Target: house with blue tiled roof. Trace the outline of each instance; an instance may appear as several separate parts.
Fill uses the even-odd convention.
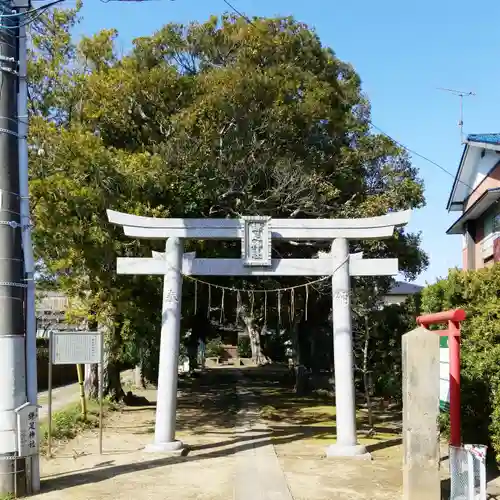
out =
[[[448,211],[457,213],[457,219],[447,231],[447,234],[462,234],[463,269],[476,269],[491,265],[500,260],[500,133],[489,134],[469,134],[464,142],[464,149],[447,204]]]

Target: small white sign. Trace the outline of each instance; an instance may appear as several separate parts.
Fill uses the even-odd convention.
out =
[[[450,367],[449,360],[449,356],[448,337],[442,335],[440,338],[440,407],[442,411],[449,411],[450,393],[450,378],[449,373]]]
[[[100,332],[76,332],[54,331],[51,334],[51,360],[53,364],[97,364],[101,363],[102,336]]]
[[[26,457],[38,454],[39,447],[38,432],[38,406],[26,403],[15,410],[17,417],[17,429],[18,451],[18,456],[22,457]]]

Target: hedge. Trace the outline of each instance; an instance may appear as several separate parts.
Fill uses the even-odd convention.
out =
[[[473,271],[451,270],[448,277],[426,287],[422,292],[422,312],[435,312],[457,308],[466,309],[467,317],[462,326],[461,372],[462,428],[464,442],[486,444],[492,447],[498,461],[500,461],[500,263],[491,267]]]

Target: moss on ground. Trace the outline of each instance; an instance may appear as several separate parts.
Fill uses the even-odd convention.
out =
[[[261,408],[260,417],[266,421],[273,432],[273,440],[279,440],[288,432],[301,435],[303,440],[328,443],[334,442],[336,437],[335,421],[336,409],[332,404],[325,404],[324,398],[308,397],[301,398],[292,396],[286,399],[286,403],[282,398],[278,398],[275,405],[270,400]],[[382,412],[375,410],[374,415],[375,424],[373,430],[369,429],[367,422],[367,414],[365,410],[358,410],[357,415],[357,423],[359,440],[360,444],[370,445],[397,438],[400,434],[398,428],[399,412],[395,411],[392,416],[389,410]]]

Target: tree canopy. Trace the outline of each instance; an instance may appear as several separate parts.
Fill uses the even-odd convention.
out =
[[[371,130],[369,101],[362,91],[360,78],[352,66],[340,60],[309,27],[291,18],[255,18],[251,24],[241,17],[229,15],[187,25],[168,24],[153,35],[136,39],[130,52],[123,55],[116,50],[116,30],[105,30],[75,42],[70,34],[79,17],[79,4],[75,9],[51,11],[32,25],[29,77],[31,111],[30,134],[30,165],[35,251],[44,273],[69,293],[85,299],[89,316],[108,319],[114,364],[137,356],[137,346],[154,351],[158,336],[160,283],[155,277],[117,277],[114,263],[117,256],[149,256],[152,249],[163,250],[154,242],[129,240],[107,222],[106,208],[137,214],[167,217],[239,217],[243,215],[313,218],[373,216],[424,205],[423,185],[407,154],[390,139]],[[420,247],[420,236],[398,229],[390,240],[355,242],[355,248],[371,256],[398,256],[402,273],[412,279],[427,266],[427,257]],[[238,256],[236,243],[191,242],[187,244],[200,255]],[[272,249],[279,257],[315,255],[319,245],[279,244]],[[184,311],[192,311],[193,287],[185,286]],[[291,285],[298,280],[279,278],[278,285]],[[265,288],[271,280],[261,280],[260,287]]]

